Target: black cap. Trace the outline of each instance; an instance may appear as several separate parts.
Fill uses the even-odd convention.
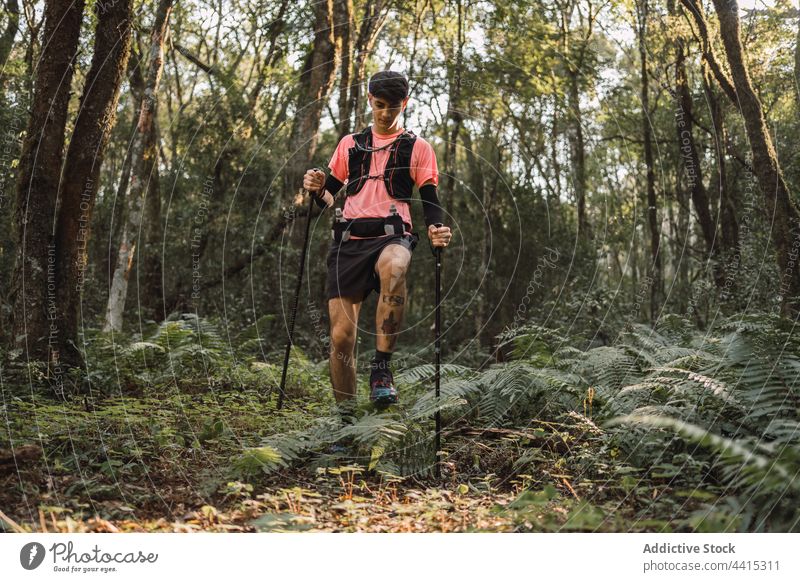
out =
[[[395,104],[400,102],[408,96],[409,88],[409,84],[405,76],[400,73],[392,71],[380,71],[372,76],[369,81],[368,90],[373,96],[383,98],[391,104]]]

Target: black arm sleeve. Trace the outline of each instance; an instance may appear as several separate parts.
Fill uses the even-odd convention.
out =
[[[433,224],[442,224],[444,220],[444,213],[439,201],[437,194],[437,187],[432,184],[427,184],[419,188],[420,196],[422,200],[425,223],[427,228]]]
[[[335,198],[340,190],[344,185],[344,183],[335,178],[332,174],[329,174],[326,179],[324,186],[324,190],[326,190]]]
[[[323,187],[321,191],[312,194],[314,200],[318,207],[324,209],[328,207],[322,196],[326,190],[333,196],[334,200],[338,192],[340,191],[344,184],[338,180],[330,173],[327,177]]]

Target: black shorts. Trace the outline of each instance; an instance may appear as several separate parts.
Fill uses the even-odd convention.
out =
[[[380,294],[380,280],[375,271],[375,265],[383,248],[391,244],[399,244],[413,252],[420,238],[414,233],[407,233],[403,235],[392,235],[375,238],[351,240],[339,243],[332,241],[327,261],[328,274],[327,279],[327,298],[330,299],[342,296],[347,297],[353,296],[363,300],[374,290]]]

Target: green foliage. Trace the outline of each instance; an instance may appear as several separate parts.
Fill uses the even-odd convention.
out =
[[[453,365],[443,369],[440,400],[436,400],[430,387],[432,368],[427,364],[398,372],[415,398],[394,412],[359,412],[351,423],[341,423],[337,417],[318,418],[310,428],[274,435],[240,457],[236,466],[243,471],[262,470],[270,473],[303,462],[321,466],[347,458],[367,468],[399,475],[429,475],[433,456],[430,419],[438,409],[448,425],[467,427],[476,434],[504,426],[513,473],[546,471],[560,487],[567,472],[594,496],[578,499],[573,489],[556,500],[551,489],[523,493],[515,504],[503,510],[521,529],[590,531],[629,527],[603,505],[615,491],[633,500],[638,510],[634,530],[658,526],[668,529],[711,531],[717,528],[753,531],[794,531],[798,527],[800,491],[794,476],[800,468],[800,411],[797,380],[800,363],[791,334],[781,319],[764,316],[720,322],[716,329],[699,334],[682,318],[667,318],[655,329],[634,325],[620,335],[617,344],[582,351],[571,346],[548,350],[549,367],[543,366],[540,349],[530,349],[535,328],[521,331],[519,341],[509,332],[503,341],[523,348],[514,360],[473,372]],[[348,454],[329,453],[331,445],[348,445]],[[542,511],[549,503],[562,508],[561,513]],[[535,483],[547,488],[547,479]]]
[[[328,413],[332,401],[324,362],[313,363],[299,348],[291,353],[288,409],[276,411],[273,387],[279,378],[282,353],[270,354],[268,362],[234,359],[211,322],[180,316],[146,330],[144,336],[86,334],[95,365],[85,395],[55,401],[35,391],[8,390],[8,378],[26,371],[12,352],[3,371],[3,411],[17,442],[43,442],[54,476],[82,475],[64,491],[81,504],[86,493],[93,499],[114,499],[119,483],[131,483],[132,497],[158,464],[193,473],[200,490],[242,497],[225,483],[241,483],[243,487],[290,472],[351,466],[372,475],[431,478],[434,458],[432,417],[439,410],[445,425],[444,461],[467,491],[493,491],[497,482],[524,480],[517,501],[496,511],[521,531],[796,531],[798,526],[800,451],[800,352],[789,321],[766,315],[720,321],[716,327],[700,333],[682,318],[667,318],[654,329],[631,325],[613,345],[584,349],[561,345],[561,333],[530,328],[504,335],[508,345],[525,346],[508,361],[475,371],[452,363],[442,367],[441,398],[435,399],[430,363],[396,371],[403,404],[380,413],[364,402],[344,416]],[[547,366],[531,336],[547,336]],[[108,389],[108,378],[119,379],[122,394]]]
[[[793,340],[781,329],[784,324],[768,315],[727,321],[718,326],[719,334],[696,334],[688,343],[694,352],[686,353],[687,347],[665,345],[663,338],[642,337],[641,332],[634,334],[641,358],[654,366],[643,370],[636,383],[608,388],[609,401],[604,413],[611,421],[614,442],[626,451],[628,461],[647,468],[647,460],[657,460],[649,467],[654,475],[674,479],[686,470],[699,481],[690,484],[696,487],[707,486],[720,495],[721,510],[737,528],[749,531],[793,531],[798,527],[800,490],[793,476],[800,470],[800,457],[797,453],[800,416],[798,374],[800,363]],[[705,518],[716,522],[722,520],[710,507]],[[613,349],[629,349],[630,344]]]

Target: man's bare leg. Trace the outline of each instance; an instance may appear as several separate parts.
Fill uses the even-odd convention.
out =
[[[403,246],[398,244],[390,244],[383,249],[376,263],[375,270],[381,282],[381,291],[376,312],[376,350],[383,352],[393,352],[396,344],[405,309],[406,295],[406,275],[411,259],[411,252]]]
[[[331,325],[330,376],[337,403],[356,397],[356,364],[354,352],[357,335],[357,324],[362,302],[354,297],[339,297],[329,300],[329,313]]]

